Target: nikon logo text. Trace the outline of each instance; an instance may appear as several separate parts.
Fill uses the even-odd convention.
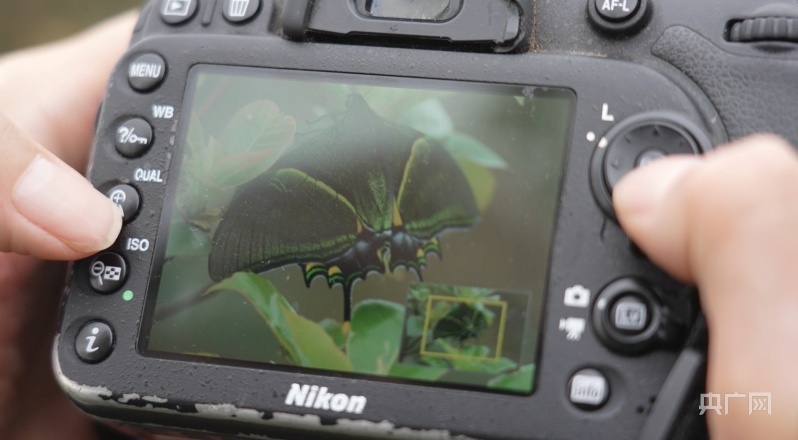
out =
[[[336,394],[330,393],[327,387],[304,385],[293,383],[284,404],[293,406],[342,412],[360,414],[364,411],[367,401],[366,397],[362,396],[352,396],[340,393]]]

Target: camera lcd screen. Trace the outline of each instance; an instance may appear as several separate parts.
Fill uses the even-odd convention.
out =
[[[184,107],[142,333],[141,350],[150,356],[286,370],[398,380],[526,394],[533,390],[550,254],[575,97],[569,90],[403,78],[201,66],[192,69]]]

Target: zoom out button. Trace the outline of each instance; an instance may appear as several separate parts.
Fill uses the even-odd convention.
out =
[[[93,289],[100,293],[106,294],[119,290],[125,282],[127,277],[127,266],[125,261],[120,255],[110,252],[106,252],[95,258],[89,267],[90,283]]]

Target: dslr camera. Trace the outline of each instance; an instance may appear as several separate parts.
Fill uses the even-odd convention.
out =
[[[89,179],[121,208],[125,224],[119,240],[108,250],[73,264],[54,350],[56,379],[78,407],[100,419],[203,438],[658,440],[707,438],[701,411],[707,336],[695,290],[666,276],[631,243],[616,221],[611,197],[614,185],[632,169],[671,154],[701,154],[725,142],[759,131],[775,132],[798,144],[798,4],[753,0],[153,0],[144,6],[130,49],[115,69],[99,114]]]

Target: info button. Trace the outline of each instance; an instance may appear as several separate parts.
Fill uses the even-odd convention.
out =
[[[574,374],[569,382],[568,389],[569,401],[583,409],[597,409],[603,406],[608,399],[610,391],[608,382],[605,376],[597,370],[593,369],[583,369]]]

